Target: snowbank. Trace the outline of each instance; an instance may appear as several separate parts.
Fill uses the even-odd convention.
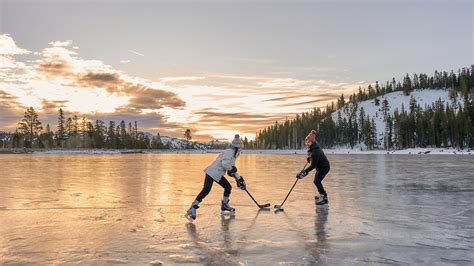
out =
[[[342,148],[340,149],[324,149],[325,154],[404,154],[411,155],[409,154],[424,155],[473,155],[474,151],[468,150],[469,149],[461,150],[441,148],[418,148],[399,150],[392,151],[382,150],[365,150]],[[245,150],[244,153],[253,154],[306,154],[306,150]]]
[[[473,155],[474,151],[468,149],[460,150],[449,148],[418,148],[399,150],[392,151],[382,150],[366,150],[343,148],[336,149],[324,149],[326,154],[400,154],[433,155]],[[222,152],[224,150],[100,150],[86,149],[84,150],[36,150],[31,152],[34,154],[128,154],[132,153],[155,154],[206,154],[208,153],[213,154]],[[306,154],[306,150],[244,150],[242,154]]]

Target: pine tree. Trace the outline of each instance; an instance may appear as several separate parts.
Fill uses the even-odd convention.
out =
[[[39,140],[40,140],[39,147],[42,148],[46,147],[49,148],[53,148],[54,146],[54,141],[53,137],[54,135],[50,128],[50,125],[48,124],[47,123],[45,132],[41,134]]]
[[[163,149],[165,147],[161,141],[161,138],[160,133],[157,133],[156,137],[153,137],[151,143],[151,148],[154,149]]]
[[[345,101],[344,96],[342,93],[341,95],[338,99],[337,105],[337,109],[341,109],[344,105],[345,107]]]
[[[192,138],[191,130],[190,129],[186,129],[185,134],[184,132],[184,136],[186,140],[186,148],[190,147],[189,146],[189,142]]]
[[[457,140],[458,146],[461,150],[462,149],[465,147],[466,143],[465,139],[467,134],[466,135],[465,122],[465,116],[463,110],[460,108],[456,116],[456,118],[458,129],[457,128],[458,134],[458,138]]]
[[[69,137],[73,135],[74,134],[74,130],[73,121],[71,117],[68,117],[66,121],[65,126],[66,135]]]
[[[374,118],[372,118],[370,128],[370,143],[371,149],[375,149],[373,148],[378,145],[377,136],[377,131],[376,124],[374,120]]]
[[[360,130],[361,134],[359,134],[359,142],[363,141],[363,128],[365,124],[365,114],[364,109],[362,106],[360,109],[359,116],[359,120],[358,122],[360,127],[359,132]]]
[[[382,103],[382,105],[381,109],[383,113],[384,117],[384,122],[387,118],[387,116],[390,109],[388,100],[385,98]]]
[[[138,138],[138,128],[137,121],[134,121],[133,133],[134,131],[133,138],[134,142],[136,142]]]
[[[375,106],[379,106],[380,104],[380,100],[377,98],[375,98],[374,101]]]
[[[81,122],[81,126],[80,131],[83,133],[87,132],[87,119],[85,115],[83,115],[82,118]]]
[[[72,135],[76,136],[78,134],[79,128],[79,119],[77,115],[75,114],[73,117],[72,131]]]
[[[126,125],[124,120],[123,119],[120,123],[119,128],[120,126],[120,132],[121,148],[127,148],[128,146],[128,137],[127,132]]]
[[[38,114],[36,112],[33,107],[28,107],[24,114],[24,118],[18,123],[19,125],[19,129],[18,127],[19,132],[25,136],[25,147],[30,148],[32,148],[34,138],[38,136],[42,129],[42,127],[41,123],[38,118]]]
[[[97,148],[104,148],[105,142],[104,144],[105,138],[105,124],[104,122],[100,120],[96,120],[94,127],[93,134],[93,139],[94,147]]]
[[[457,92],[455,88],[453,87],[452,86],[450,90],[449,91],[449,97],[451,102],[451,106],[452,104],[453,108],[456,108],[457,106]]]
[[[417,102],[414,96],[413,95],[410,97],[409,106],[410,110],[410,114],[413,114],[414,116],[415,112],[415,111],[417,107]]]
[[[420,85],[418,76],[415,72],[413,79],[413,89],[420,89]]]
[[[384,148],[388,150],[392,149],[393,147],[393,141],[392,137],[393,131],[393,124],[392,119],[390,115],[387,115],[386,121],[386,125],[384,139]]]
[[[370,118],[368,115],[364,120],[362,129],[363,141],[367,148],[368,149],[372,149],[372,132],[371,134],[372,127],[371,123]]]
[[[66,132],[65,127],[65,121],[64,114],[62,108],[61,108],[57,111],[59,112],[57,129],[56,138],[57,142],[57,146],[61,146],[62,141],[65,139]]]
[[[109,121],[109,126],[107,132],[107,148],[117,148],[116,146],[115,121]]]
[[[403,89],[404,95],[408,96],[408,94],[409,96],[412,90],[412,87],[411,80],[408,74],[407,74],[404,79],[403,82]]]

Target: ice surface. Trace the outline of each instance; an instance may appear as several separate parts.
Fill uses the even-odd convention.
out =
[[[198,211],[198,219],[192,225],[182,216],[200,189],[204,178],[202,170],[215,158],[217,154],[140,154],[70,155],[34,154],[30,155],[0,155],[0,264],[18,263],[151,264],[245,264],[253,265],[297,264],[467,264],[474,264],[474,165],[473,156],[347,155],[328,155],[332,169],[324,181],[329,194],[330,206],[326,209],[314,208],[314,187],[311,174],[297,184],[285,205],[285,211],[276,213],[272,210],[259,211],[250,198],[234,185],[230,204],[238,209],[235,217],[220,217],[219,210],[222,190],[216,183]],[[260,203],[280,204],[294,181],[294,176],[305,163],[305,155],[243,154],[238,160],[237,167],[246,180],[249,190]]]

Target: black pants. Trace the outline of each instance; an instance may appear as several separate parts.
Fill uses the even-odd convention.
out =
[[[325,167],[317,169],[317,171],[314,179],[314,183],[316,186],[320,195],[328,196],[322,184],[322,181],[327,174],[329,172],[330,168],[328,165],[327,167]]]
[[[206,174],[203,188],[196,198],[197,201],[202,202],[203,199],[208,195],[211,190],[214,181],[215,182],[216,182],[212,177],[207,174]],[[225,197],[229,197],[231,193],[232,188],[231,185],[225,177],[223,176],[218,183],[220,186],[224,188],[224,195]]]

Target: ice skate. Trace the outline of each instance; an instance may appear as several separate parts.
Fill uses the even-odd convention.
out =
[[[229,214],[233,215],[235,212],[235,208],[234,208],[229,205],[229,201],[228,199],[226,200],[222,200],[221,205],[221,214]]]
[[[185,215],[186,218],[191,222],[192,222],[197,218],[197,214],[196,209],[200,208],[199,207],[198,205],[194,205],[190,207]]]
[[[327,206],[328,204],[328,200],[327,196],[323,195],[320,195],[317,200],[316,202],[316,206]]]

